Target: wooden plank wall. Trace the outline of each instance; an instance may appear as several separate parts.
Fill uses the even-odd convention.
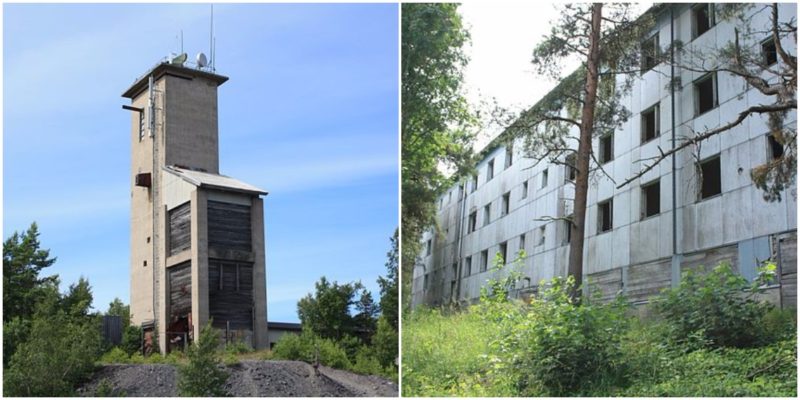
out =
[[[229,320],[231,329],[247,329],[252,330],[253,308],[253,268],[251,263],[235,263],[216,260],[209,260],[209,313],[213,321],[213,326],[224,330]]]
[[[168,212],[169,216],[169,246],[168,255],[173,255],[190,248],[191,242],[191,222],[190,201],[174,208]]]
[[[780,264],[781,272],[780,281],[782,288],[782,297],[781,302],[784,308],[792,308],[796,307],[797,301],[797,233],[791,233],[781,236],[780,238],[776,238],[775,242],[777,243],[777,239],[781,239],[780,246]]]
[[[171,321],[178,317],[184,317],[191,313],[191,296],[192,292],[191,281],[191,262],[188,261],[168,268],[169,300],[169,317]]]
[[[669,259],[638,265],[633,265],[628,267],[626,293],[629,301],[634,302],[640,302],[647,301],[652,297],[659,294],[662,289],[671,287],[671,261]]]
[[[622,288],[622,279],[621,268],[615,268],[610,270],[596,273],[588,275],[588,280],[590,293],[594,296],[597,292],[597,299],[603,302],[612,301]]]
[[[724,261],[728,261],[735,272],[739,272],[738,251],[738,245],[734,244],[707,250],[705,250],[691,254],[684,255],[681,265],[681,271],[682,273],[688,270],[699,270],[702,266],[702,271],[708,272],[709,271]]]
[[[209,247],[247,251],[251,251],[251,217],[250,206],[208,200],[208,241]]]

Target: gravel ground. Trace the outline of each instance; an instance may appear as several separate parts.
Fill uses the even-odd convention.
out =
[[[395,383],[375,376],[365,376],[321,366],[318,377],[308,363],[294,361],[243,361],[237,364],[226,368],[230,374],[225,387],[230,395],[238,397],[398,397],[398,388]],[[78,389],[79,396],[93,396],[104,381],[113,388],[113,394],[131,397],[177,397],[177,370],[173,365],[163,364],[123,365],[107,365],[100,368],[88,382]]]

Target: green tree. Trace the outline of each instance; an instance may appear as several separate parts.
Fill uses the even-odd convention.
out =
[[[306,295],[298,303],[298,313],[302,326],[318,336],[339,341],[348,336],[358,336],[363,331],[374,332],[374,317],[377,311],[371,296],[360,282],[341,284],[330,282],[323,276],[315,285],[315,293]],[[357,311],[354,316],[352,310]]]
[[[34,221],[29,229],[21,234],[15,232],[3,243],[3,321],[7,322],[16,317],[28,318],[32,316],[40,294],[37,289],[44,284],[57,282],[57,275],[40,277],[39,273],[45,268],[50,267],[57,259],[49,257],[49,250],[40,248],[38,225]]]
[[[99,320],[93,315],[76,315],[65,308],[63,301],[56,290],[49,290],[47,295],[41,297],[30,323],[30,329],[23,341],[19,342],[16,350],[11,357],[8,368],[4,369],[4,396],[73,396],[74,387],[92,371],[94,363],[100,355],[101,343]]]
[[[386,277],[379,277],[378,282],[380,289],[380,307],[382,315],[390,326],[397,330],[398,324],[398,236],[399,232],[396,229],[391,241],[391,249],[387,254],[387,261],[385,265],[387,269],[387,273]]]
[[[402,174],[402,259],[404,304],[409,305],[410,282],[415,261],[420,249],[419,241],[423,231],[435,225],[435,200],[454,180],[442,174],[442,167],[454,170],[453,178],[462,175],[471,169],[472,159],[471,146],[475,135],[470,131],[476,121],[462,93],[462,70],[468,60],[462,49],[470,37],[462,24],[457,4],[447,3],[428,4],[420,3],[402,4],[401,82],[402,112],[401,130]]]
[[[211,320],[202,329],[198,340],[190,346],[187,354],[188,364],[179,366],[178,389],[181,396],[188,397],[221,397],[227,395],[224,386],[229,374],[221,366],[221,360],[218,353],[219,339],[219,334],[212,326]]]
[[[114,300],[109,303],[109,307],[105,315],[112,316],[117,316],[121,317],[123,329],[126,329],[130,324],[130,306],[126,304],[118,298],[114,298]]]

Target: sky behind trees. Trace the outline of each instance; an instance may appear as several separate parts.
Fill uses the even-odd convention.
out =
[[[378,298],[377,276],[385,274],[386,253],[398,221],[398,6],[394,4],[341,5],[220,4],[214,7],[217,73],[231,78],[219,90],[220,172],[267,190],[265,211],[268,314],[269,321],[297,321],[296,302],[312,289],[321,275],[342,282],[360,280]],[[63,288],[85,275],[93,286],[95,309],[104,310],[115,296],[129,302],[130,113],[120,108],[128,101],[119,95],[137,78],[171,52],[180,51],[179,34],[183,29],[183,47],[191,61],[200,50],[209,55],[209,5],[105,4],[58,5],[8,4],[4,6],[3,141],[3,238],[38,222],[43,246],[59,259],[48,272],[60,274]]]

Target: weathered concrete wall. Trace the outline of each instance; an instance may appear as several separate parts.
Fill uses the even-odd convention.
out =
[[[167,75],[162,79],[166,81],[166,91],[165,122],[167,131],[164,158],[165,165],[180,165],[195,169],[201,169],[211,173],[219,173],[218,113],[217,98],[217,84],[202,78],[191,79]]]
[[[797,229],[796,201],[788,189],[781,202],[767,203],[749,178],[751,169],[766,162],[768,147],[766,118],[752,117],[735,128],[676,154],[675,188],[676,200],[673,205],[673,166],[670,158],[620,190],[616,186],[642,169],[649,159],[672,147],[672,128],[669,66],[662,63],[638,78],[623,102],[633,115],[614,134],[613,159],[602,166],[613,180],[599,173],[590,178],[584,254],[584,275],[599,284],[605,297],[619,286],[633,301],[642,301],[675,283],[682,269],[709,266],[728,258],[739,269],[740,253],[750,257],[741,263],[745,275],[752,278],[755,262],[764,252],[764,244],[771,235]],[[498,145],[477,164],[477,186],[469,179],[464,180],[466,196],[462,203],[458,184],[439,199],[439,234],[427,233],[422,238],[423,250],[428,239],[434,244],[430,255],[421,254],[413,276],[412,304],[442,304],[453,300],[453,287],[460,288],[459,301],[473,301],[491,274],[480,269],[482,251],[488,252],[490,263],[502,243],[506,243],[510,260],[515,257],[524,233],[523,273],[532,284],[565,274],[568,257],[565,222],[551,219],[571,215],[574,185],[567,180],[566,166],[524,159],[522,140]],[[723,72],[717,75],[718,106],[696,117],[693,81],[701,75],[687,70],[677,70],[682,85],[676,93],[675,125],[677,139],[732,121],[747,106],[769,100],[737,78]],[[723,46],[733,38],[733,24],[723,21],[694,40],[691,36],[690,4],[674,4],[676,40],[698,49]],[[698,201],[699,180],[695,160],[720,156],[721,194]],[[641,144],[642,112],[659,105],[659,137]],[[645,218],[643,211],[642,186],[659,181],[659,214]],[[598,233],[598,204],[613,198],[613,230]],[[659,32],[661,48],[667,47],[670,36],[670,12],[663,12],[653,32]],[[781,18],[789,20],[797,14],[793,5],[781,5]],[[753,27],[768,23],[768,13],[761,13],[752,20]],[[509,194],[509,214],[501,215],[504,194]],[[470,214],[476,213],[476,231],[468,232]],[[673,254],[684,255],[679,268],[671,266]],[[507,146],[512,145],[513,163],[506,168]],[[796,126],[796,113],[791,113],[785,123]],[[483,208],[489,205],[490,218],[487,224]],[[452,272],[454,263],[462,271],[460,277]],[[493,177],[489,177],[489,163],[493,163]],[[594,152],[598,152],[598,139],[594,139]],[[741,44],[758,48],[758,42]],[[466,268],[467,258],[471,258],[471,268]],[[673,250],[673,232],[677,239]]]

